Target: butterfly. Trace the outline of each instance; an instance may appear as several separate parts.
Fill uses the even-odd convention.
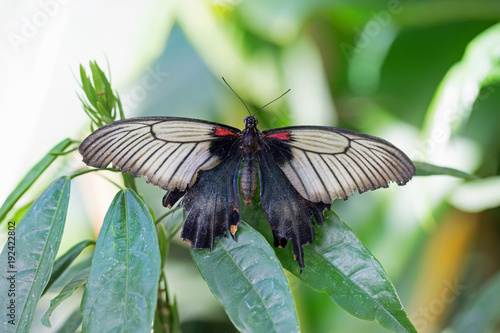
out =
[[[257,130],[258,121],[254,114],[244,118],[245,128],[241,130],[221,124],[202,120],[177,117],[152,117],[132,118],[113,122],[98,129],[86,138],[78,148],[85,164],[98,168],[105,168],[110,164],[121,171],[129,173],[136,177],[144,176],[146,181],[168,191],[163,199],[163,206],[170,208],[179,201],[187,212],[180,236],[194,249],[212,248],[216,239],[229,233],[234,240],[240,218],[239,188],[244,205],[251,206],[260,182],[260,201],[271,227],[276,247],[285,247],[288,241],[292,242],[294,257],[302,270],[304,266],[303,245],[312,243],[315,235],[314,219],[319,226],[324,222],[323,211],[331,209],[331,203],[336,199],[346,199],[356,191],[360,193],[379,188],[386,188],[391,181],[404,186],[415,173],[414,165],[403,152],[390,143],[380,138],[340,128],[320,126],[299,126],[278,128],[262,131]]]

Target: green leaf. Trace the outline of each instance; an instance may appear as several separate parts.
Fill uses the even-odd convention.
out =
[[[472,180],[479,178],[477,176],[469,174],[465,172],[451,168],[438,166],[431,164],[423,162],[413,162],[414,166],[415,164],[416,171],[415,175],[418,176],[442,175],[446,175]]]
[[[99,67],[96,61],[92,61],[89,63],[91,74],[91,78],[87,76],[83,66],[80,66],[80,74],[82,82],[82,88],[90,104],[87,103],[80,97],[84,111],[85,111],[93,123],[99,127],[103,126],[104,124],[113,122],[117,116],[116,110],[119,109],[120,118],[123,119],[123,112],[121,106],[121,102],[117,93],[114,92],[108,79],[103,71]]]
[[[7,215],[9,215],[9,220],[14,221],[21,221],[24,216],[33,203],[34,199],[33,201],[28,202],[24,205],[11,211],[11,213]]]
[[[95,248],[91,271],[82,301],[81,307],[83,318],[83,331],[94,332],[150,332],[157,301],[157,294],[160,271],[160,258],[157,233],[152,218],[145,205],[135,192],[129,189],[118,192],[109,208],[100,231]]]
[[[341,221],[335,213],[327,210],[324,224],[320,227],[315,240],[311,245],[304,246],[305,267],[300,275],[299,268],[292,255],[290,246],[283,250],[277,248],[277,253],[284,267],[295,275],[304,283],[316,291],[325,292],[340,306],[353,315],[364,320],[376,320],[382,327],[394,332],[417,332],[408,318],[393,286],[379,262],[361,242],[349,227]]]
[[[98,66],[96,61],[91,61],[89,64],[92,74],[92,79],[94,84],[95,90],[98,96],[105,93],[105,86],[103,82],[102,76],[104,76],[103,74],[101,77],[101,71],[99,67]],[[105,81],[105,76],[104,79]]]
[[[156,229],[157,227],[157,232],[159,240],[159,247],[161,258],[161,268],[165,267],[165,263],[167,259],[170,242],[167,238],[166,232],[164,226],[161,224],[157,224]]]
[[[81,309],[76,309],[65,321],[61,326],[55,333],[72,333],[76,331],[80,325],[82,321],[82,316],[80,310]]]
[[[118,92],[116,92],[116,103],[118,108],[119,118],[120,119],[125,119],[125,116],[123,110],[122,105]]]
[[[50,150],[48,154],[39,161],[25,176],[16,187],[13,191],[7,198],[3,204],[0,209],[0,222],[2,221],[20,198],[31,186],[38,178],[47,168],[58,156],[53,154],[58,154],[64,151],[73,141],[69,139],[64,139]]]
[[[500,294],[500,273],[497,273],[475,296],[465,304],[462,311],[455,317],[450,329],[445,331],[452,333],[486,332],[495,332],[494,328],[497,327],[500,322],[500,308],[498,305],[498,298]]]
[[[60,244],[65,222],[70,192],[70,181],[68,177],[61,177],[55,181],[36,199],[15,230],[15,235],[9,235],[15,239],[15,243],[9,238],[0,256],[0,262],[9,267],[0,274],[1,309],[8,309],[10,315],[14,313],[15,317],[3,315],[0,324],[0,332],[29,332],[37,303],[45,287],[49,280],[55,258]],[[12,305],[16,306],[11,312]]]
[[[178,308],[176,297],[174,296],[173,304],[170,307],[171,312],[170,316],[172,319],[171,328],[172,326],[172,332],[180,332],[180,324]]]
[[[229,237],[223,237],[217,240],[213,251],[205,250],[191,250],[191,254],[199,270],[212,292],[222,305],[233,323],[238,330],[244,332],[298,332],[299,328],[293,299],[288,282],[283,270],[272,249],[263,237],[246,223],[240,222],[238,230],[238,240],[236,241]]]
[[[94,62],[102,83],[103,85],[106,103],[107,108],[111,111],[115,108],[116,98],[111,87],[110,81],[107,78],[104,72],[98,67],[97,62]]]
[[[109,123],[113,121],[113,120],[111,116],[110,110],[107,109],[103,103],[100,102],[102,101],[98,101],[97,104],[97,109],[100,115],[106,123]]]
[[[88,77],[84,68],[81,64],[80,67],[80,73],[82,84],[82,89],[83,89],[88,101],[95,107],[96,107],[97,97],[96,91],[95,91],[94,87],[93,87],[89,77]]]
[[[88,268],[82,271],[71,280],[61,291],[55,298],[51,300],[49,308],[44,315],[41,320],[43,325],[50,327],[49,317],[55,308],[61,304],[64,300],[71,296],[76,289],[81,286],[87,283],[88,278],[90,271],[90,266]]]
[[[155,317],[153,325],[153,332],[163,332],[176,333],[180,332],[179,324],[180,325],[176,299],[175,296],[172,304],[170,301],[170,297],[169,297],[167,281],[164,273],[162,272],[160,276],[160,286],[158,294],[158,299],[157,308],[155,312]]]
[[[48,290],[53,283],[63,274],[70,265],[76,258],[87,246],[96,244],[95,242],[90,240],[85,240],[75,245],[69,250],[59,258],[55,261],[50,279],[44,291],[44,294]]]

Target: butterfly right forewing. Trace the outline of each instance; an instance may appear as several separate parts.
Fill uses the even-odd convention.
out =
[[[345,200],[357,190],[361,193],[366,191],[388,186],[391,181],[401,185],[406,184],[416,172],[412,162],[403,152],[387,141],[376,137],[339,128],[327,127],[302,126],[275,129],[262,132],[266,143],[274,151],[273,156],[275,161],[299,193],[306,199],[312,202],[330,203],[334,200],[340,198]]]

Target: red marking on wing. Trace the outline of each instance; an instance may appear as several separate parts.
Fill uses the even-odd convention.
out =
[[[233,132],[226,129],[216,127],[214,132],[213,135],[216,136],[237,136],[237,134]]]
[[[271,138],[284,141],[290,141],[291,139],[291,137],[289,133],[287,132],[277,132],[279,133],[270,134],[272,135],[267,135],[266,138]]]

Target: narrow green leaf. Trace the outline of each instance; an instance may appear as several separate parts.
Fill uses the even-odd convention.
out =
[[[97,96],[96,92],[93,86],[82,65],[80,65],[80,73],[82,84],[82,89],[83,89],[88,101],[96,108]]]
[[[497,327],[500,322],[500,310],[498,298],[500,294],[500,273],[497,273],[477,294],[477,295],[467,302],[465,304],[462,311],[455,317],[450,329],[445,331],[452,333],[487,332],[495,332],[494,328]]]
[[[101,72],[100,68],[98,66],[96,61],[91,61],[89,64],[92,74],[92,79],[94,84],[95,90],[98,96],[104,93],[104,84],[102,79]]]
[[[89,63],[91,71],[92,80],[86,76],[85,70],[80,65],[81,69],[82,87],[91,105],[87,103],[81,98],[84,110],[94,124],[100,127],[105,124],[113,122],[117,117],[117,113],[119,113],[120,119],[124,119],[124,117],[121,102],[117,92],[115,96],[115,94],[108,79],[105,74],[99,67],[96,61],[93,61]]]
[[[106,123],[109,123],[113,121],[113,120],[111,117],[110,111],[107,110],[104,104],[99,101],[97,103],[97,110],[98,110],[100,115]]]
[[[423,162],[414,162],[416,170],[416,176],[444,175],[447,175],[465,179],[472,180],[476,179],[479,177],[451,168],[438,166],[431,164]]]
[[[11,211],[9,215],[9,220],[14,221],[21,221],[24,216],[33,203],[33,201],[30,201],[24,205]]]
[[[153,325],[153,331],[156,332],[180,333],[178,312],[175,297],[173,303],[170,302],[166,277],[163,271],[160,276],[158,299],[157,307],[155,313],[155,317]]]
[[[88,96],[87,89],[86,90],[86,85],[88,86],[89,79],[87,75],[84,67],[80,64],[79,69],[80,74],[80,78],[82,85],[82,89],[83,89],[86,96]]]
[[[76,309],[65,321],[55,333],[72,333],[76,331],[80,325],[82,321],[82,316],[80,310],[81,309]]]
[[[160,272],[160,258],[157,233],[152,218],[146,206],[133,190],[126,189],[118,192],[108,210],[96,243],[90,276],[85,290],[81,306],[83,318],[83,331],[92,332],[150,332],[157,300],[157,291]]]
[[[15,230],[10,234],[6,244],[0,256],[0,261],[7,268],[0,273],[0,303],[2,309],[7,309],[0,322],[0,332],[29,332],[37,303],[50,277],[54,261],[60,244],[65,222],[70,192],[70,181],[68,177],[61,177],[55,181],[36,199]]]
[[[98,67],[96,62],[96,65],[99,70],[99,74],[101,78],[101,80],[104,86],[104,90],[107,108],[111,111],[115,106],[116,100],[112,90],[110,82],[107,78],[104,72]]]
[[[41,320],[43,325],[50,327],[51,325],[49,319],[49,317],[55,308],[61,304],[64,300],[71,296],[76,289],[81,286],[87,283],[88,278],[90,271],[90,266],[88,268],[82,271],[71,280],[61,291],[55,298],[51,300],[49,308],[44,315]]]
[[[50,279],[45,288],[44,293],[48,290],[51,286],[66,270],[70,265],[87,246],[96,244],[95,242],[90,240],[85,240],[75,245],[69,250],[54,262],[52,273]]]
[[[72,142],[72,140],[68,138],[63,140],[51,149],[48,154],[39,161],[25,176],[7,198],[3,204],[0,209],[0,223],[5,218],[8,213],[20,198],[31,186],[38,178],[57,157],[57,155],[52,155],[55,153],[60,153],[64,151]]]
[[[282,262],[284,267],[295,275],[303,282],[314,290],[325,292],[340,306],[356,317],[367,320],[376,320],[382,327],[394,332],[417,332],[408,318],[393,286],[379,262],[361,242],[349,227],[332,212],[327,210],[324,224],[320,227],[316,238],[311,245],[304,246],[305,262],[305,267],[300,275],[298,266],[291,254],[290,247],[284,250],[277,249],[278,256]]]
[[[159,247],[161,258],[161,268],[165,267],[165,263],[167,259],[169,247],[169,241],[167,238],[166,231],[163,225],[161,224],[157,224],[156,229],[157,227],[157,232],[159,240]]]
[[[118,107],[119,115],[120,116],[119,119],[125,119],[125,117],[122,106],[121,100],[117,92],[116,93],[116,103]]]
[[[86,72],[83,66],[80,63],[79,70],[80,74],[80,78],[82,82],[86,80],[87,78]]]
[[[170,307],[171,311],[172,325],[172,332],[181,332],[180,329],[180,324],[179,315],[176,297],[174,295],[174,298],[172,306]]]
[[[68,267],[54,283],[51,288],[48,292],[55,290],[58,292],[67,284],[77,275],[84,270],[91,267],[92,262],[92,258],[91,254],[83,256],[80,260],[75,260],[75,262]]]
[[[93,119],[97,117],[98,116],[97,112],[95,112],[91,105],[86,102],[81,95],[77,95],[78,98],[82,104],[82,106],[84,110],[91,119]]]
[[[212,253],[208,250],[191,250],[192,256],[199,270],[212,292],[223,306],[229,317],[237,329],[242,332],[298,332],[299,328],[293,299],[288,282],[283,270],[272,249],[263,237],[246,223],[240,222],[238,230],[238,239],[236,243],[230,236],[218,239]]]

